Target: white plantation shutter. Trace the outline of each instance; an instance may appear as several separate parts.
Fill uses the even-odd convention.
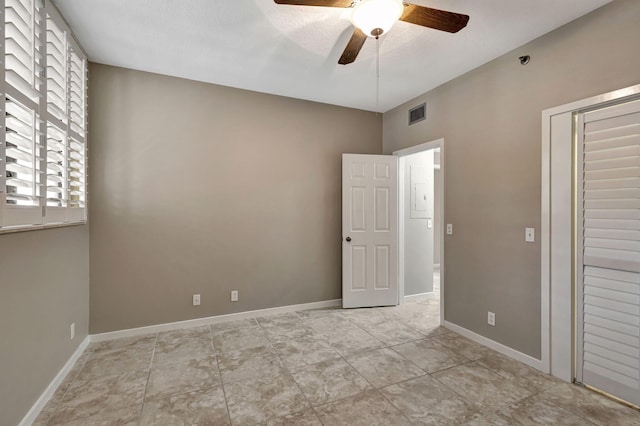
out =
[[[71,130],[79,134],[83,134],[85,129],[85,103],[86,81],[85,77],[86,73],[85,69],[86,63],[71,46],[69,53],[69,114]]]
[[[68,168],[69,176],[69,216],[77,220],[85,215],[86,207],[86,172],[87,168],[86,157],[86,62],[73,44],[69,44],[68,67],[69,107],[69,137],[68,152],[69,164]]]
[[[583,382],[640,406],[640,100],[583,114],[579,121],[582,142],[581,153],[583,178],[582,185],[582,215],[581,285],[580,289],[581,305],[581,378]]]
[[[6,184],[6,202],[13,205],[32,206],[39,206],[41,160],[40,155],[41,150],[35,130],[36,124],[35,115],[33,111],[21,105],[10,98],[6,98],[5,126],[6,138],[6,171],[7,175]]]
[[[47,151],[46,174],[46,186],[47,190],[46,205],[51,208],[56,207],[63,208],[68,205],[68,186],[67,169],[68,165],[66,136],[64,132],[51,124],[47,125]],[[47,217],[51,216],[52,211],[47,211]],[[57,215],[64,216],[62,212]]]
[[[78,208],[85,208],[85,190],[86,178],[85,169],[86,169],[84,152],[85,148],[83,143],[71,137],[69,145],[69,195],[70,193],[69,200],[70,206]]]
[[[47,80],[47,111],[50,115],[66,124],[67,110],[67,73],[66,34],[57,24],[51,15],[47,14],[46,72]]]
[[[27,226],[54,223],[86,221],[86,84],[87,60],[62,18],[49,0],[0,0],[4,6],[4,81],[2,85],[5,113],[0,119],[0,124],[4,121],[4,140],[0,149],[0,227]]]
[[[38,0],[5,0],[5,81],[20,93],[37,102],[41,96],[40,92],[42,65],[42,61],[40,53],[42,45],[41,14],[41,8]]]
[[[36,0],[5,0],[5,53],[5,128],[4,135],[5,185],[2,221],[2,226],[30,225],[42,223],[41,199],[43,191],[43,152],[44,144],[40,130],[39,113],[41,98],[41,57],[42,37],[40,14],[42,9]]]

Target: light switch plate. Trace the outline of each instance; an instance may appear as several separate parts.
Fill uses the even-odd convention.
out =
[[[427,228],[430,229],[433,227],[433,223],[432,219],[427,219]]]
[[[535,242],[535,229],[533,228],[526,228],[525,231],[525,241],[528,242]]]
[[[488,314],[488,324],[492,326],[495,326],[495,313],[489,311]]]
[[[446,231],[447,235],[453,235],[453,225],[451,224],[447,224]]]

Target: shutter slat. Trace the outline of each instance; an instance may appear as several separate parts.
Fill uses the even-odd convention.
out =
[[[633,157],[628,157],[611,159],[596,161],[589,162],[584,164],[584,172],[590,171],[601,170],[616,169],[620,168],[637,167],[640,163],[640,157],[635,156]]]
[[[640,284],[640,275],[633,273],[622,271],[598,268],[589,266],[585,266],[584,271],[585,277],[597,277],[615,281],[627,282],[629,283]]]
[[[597,267],[617,269],[625,271],[640,272],[640,255],[633,252],[618,250],[613,250],[594,248],[586,248],[584,255],[584,262]]]
[[[602,170],[592,171],[585,172],[584,176],[585,182],[593,180],[606,179],[610,179],[630,177],[640,177],[640,166],[632,167],[616,169],[606,169]]]
[[[630,336],[634,337],[638,330],[634,326],[622,323],[605,318],[589,315],[585,315],[584,322],[585,320],[585,324],[590,324],[601,327],[604,330],[610,330]],[[604,337],[612,338],[607,333]]]
[[[622,292],[631,293],[631,294],[640,295],[640,284],[636,283],[614,280],[607,278],[592,276],[585,276],[584,279],[585,286],[593,286],[601,288],[614,289],[618,289]]]
[[[597,296],[585,295],[584,300],[585,305],[590,305],[599,308],[617,312],[630,315],[636,317],[636,321],[640,316],[637,307],[630,303],[613,301],[614,300],[606,299]]]
[[[640,252],[640,241],[634,240],[623,240],[609,239],[589,238],[585,238],[585,245],[594,248],[602,248],[623,250]]]
[[[5,0],[5,22],[10,22],[14,24],[21,32],[27,34],[32,31],[32,14],[24,10],[24,7],[17,2],[8,0]]]
[[[640,220],[640,209],[619,209],[613,208],[609,209],[601,208],[599,209],[585,209],[584,217],[588,219],[627,219]]]
[[[620,128],[628,126],[636,126],[640,121],[640,113],[635,113],[635,112],[609,118],[601,119],[593,118],[594,114],[592,114],[592,118],[585,123],[585,137],[587,137],[591,134],[598,134],[598,133],[606,135],[606,133],[599,133],[602,132],[606,132],[616,128]]]
[[[588,152],[584,153],[584,158],[585,164],[596,161],[620,158],[640,155],[640,147],[636,143],[631,146],[626,146],[617,148]]]
[[[640,209],[640,199],[621,199],[611,200],[603,199],[599,200],[584,200],[584,207],[586,210],[595,209]]]
[[[622,148],[640,145],[640,125],[634,129],[628,128],[623,131],[618,131],[619,134],[609,139],[599,140],[585,145],[585,153],[597,152],[605,150]]]
[[[636,240],[640,239],[640,231],[636,231],[613,229],[585,229],[584,233],[585,239],[590,237],[595,238],[612,239],[631,240]]]
[[[630,188],[635,188],[640,186],[640,178],[636,177],[626,178],[602,179],[592,180],[586,181],[584,186],[586,190],[599,189],[607,189]]]
[[[638,375],[631,372],[629,368],[614,361],[603,359],[605,358],[600,358],[593,354],[585,353],[585,368],[587,368],[595,373],[608,377],[613,378],[618,382],[631,387],[637,387]],[[635,372],[639,369],[636,367]]]
[[[620,189],[592,190],[584,190],[584,197],[586,200],[595,199],[636,199],[640,198],[640,188],[624,188]]]
[[[620,291],[614,289],[610,289],[594,287],[590,286],[585,288],[584,294],[597,297],[611,300],[629,304],[636,305],[640,304],[640,295],[636,295]]]
[[[606,229],[631,230],[640,230],[640,221],[638,220],[609,219],[584,219],[584,226],[589,228]]]

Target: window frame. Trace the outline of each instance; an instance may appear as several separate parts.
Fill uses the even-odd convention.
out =
[[[35,78],[41,80],[38,89],[39,98],[35,100],[7,82],[6,75],[6,60],[0,68],[0,90],[5,114],[0,114],[0,163],[0,234],[87,224],[88,214],[88,61],[86,54],[59,12],[50,0],[33,0],[38,7],[36,22],[40,32],[40,47],[33,58],[36,67],[40,65],[40,71]],[[34,119],[33,130],[33,152],[40,154],[34,160],[34,176],[39,176],[39,181],[34,181],[37,205],[26,206],[7,204],[7,148],[6,113],[7,97],[33,112]],[[65,63],[63,64],[65,85],[65,109],[62,120],[49,110],[48,73],[48,19],[52,20],[64,36],[63,40]],[[50,205],[48,184],[50,175],[47,164],[53,154],[48,149],[48,142],[50,125],[64,135],[63,171],[60,202],[60,206]],[[73,78],[80,83],[81,113],[81,133],[79,133],[77,120],[72,124],[71,87]],[[72,52],[78,57],[81,66],[80,75],[72,76],[71,63]],[[78,200],[72,200],[71,190],[73,182],[80,185]],[[71,161],[79,162],[81,167],[72,168],[81,176],[71,176]],[[5,36],[6,17],[0,24],[3,39]],[[0,55],[5,58],[5,43],[0,43]],[[72,160],[71,152],[80,154],[81,160]],[[6,1],[0,0],[0,5],[5,11]],[[76,141],[72,149],[72,140]]]

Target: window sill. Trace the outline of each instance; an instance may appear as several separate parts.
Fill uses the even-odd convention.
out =
[[[0,228],[0,235],[5,234],[33,231],[51,229],[67,227],[72,226],[77,226],[84,225],[88,222],[86,221],[71,222],[67,223],[54,223],[43,225],[16,226]]]

